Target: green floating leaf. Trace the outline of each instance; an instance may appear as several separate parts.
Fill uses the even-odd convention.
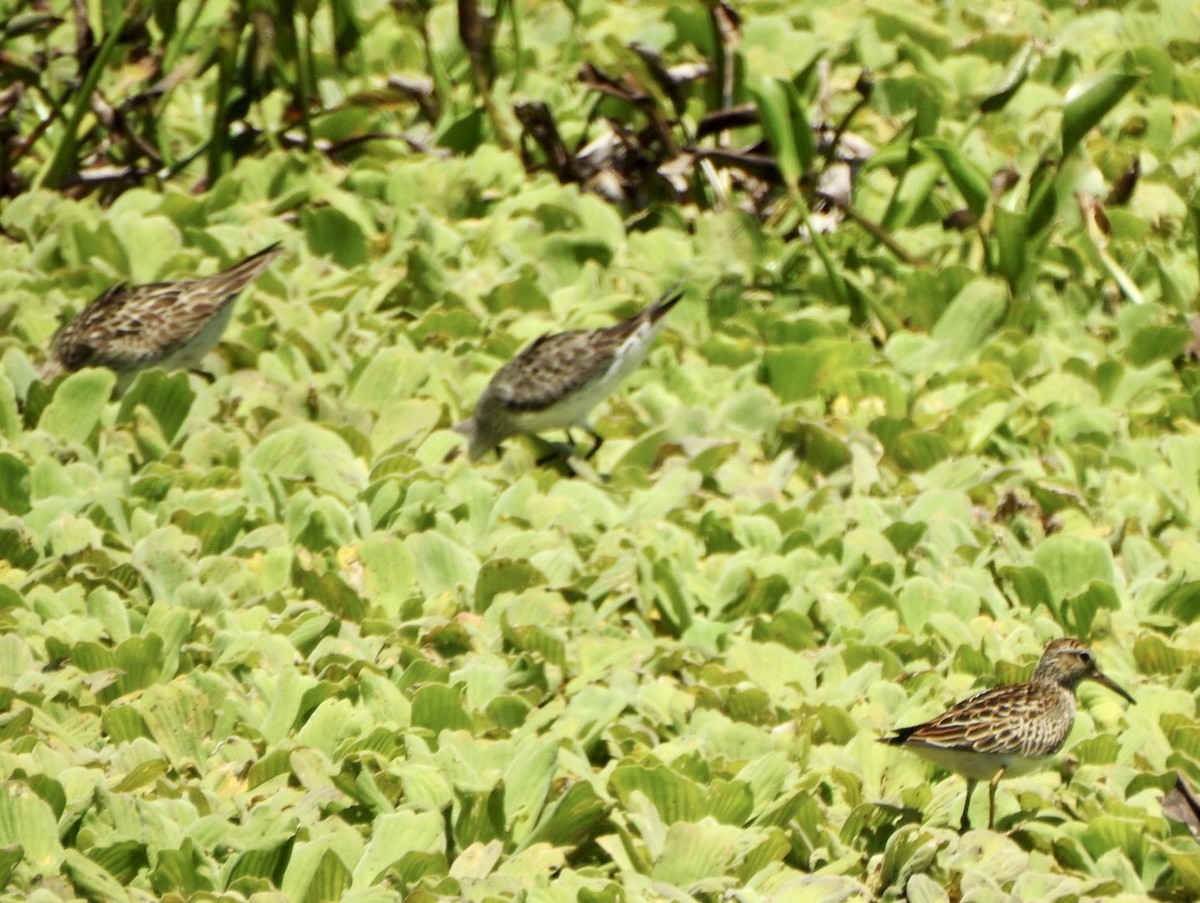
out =
[[[415,727],[424,727],[436,733],[446,730],[471,730],[472,722],[463,705],[461,689],[443,684],[429,684],[418,689],[412,696],[411,724]]]
[[[917,472],[923,471],[948,458],[954,451],[948,440],[937,433],[910,431],[900,435],[889,449],[889,453],[902,470]]]
[[[65,873],[70,876],[72,882],[92,898],[118,902],[131,900],[122,883],[101,865],[75,849],[68,848],[64,852],[62,867]]]
[[[1108,544],[1097,538],[1070,534],[1057,534],[1046,538],[1034,553],[1034,562],[1046,577],[1056,598],[1061,599],[1085,590],[1094,580],[1113,586],[1116,577],[1112,551]]]
[[[345,210],[330,206],[307,204],[301,210],[300,224],[310,249],[319,256],[330,256],[340,267],[351,268],[364,266],[370,261],[370,245],[362,223],[371,219],[366,211]]]
[[[218,514],[212,511],[203,511],[195,513],[184,509],[177,510],[171,517],[171,523],[200,540],[201,544],[200,553],[203,557],[222,553],[229,548],[241,533],[245,524],[247,508],[239,506],[238,508]]]
[[[969,282],[954,298],[938,320],[931,332],[931,337],[940,345],[940,362],[949,365],[959,365],[978,349],[992,333],[1007,307],[1009,288],[997,280],[978,278]]]
[[[92,848],[88,853],[88,857],[120,884],[126,886],[147,863],[145,847],[141,842],[131,840],[115,842],[108,846]]]
[[[496,697],[489,701],[485,708],[485,712],[493,724],[505,730],[514,730],[522,725],[531,710],[530,704],[520,697],[511,695],[504,695]]]
[[[504,775],[505,796],[504,809],[506,833],[519,844],[539,818],[557,769],[558,739],[551,739],[537,742],[527,742],[517,750]]]
[[[138,711],[132,705],[118,705],[114,706],[106,706],[101,717],[101,726],[105,734],[115,743],[129,742],[139,737],[150,737],[149,730]]]
[[[466,549],[437,532],[427,531],[408,535],[404,539],[404,544],[412,556],[419,585],[426,597],[435,597],[443,593],[475,585],[480,569],[479,560]]]
[[[229,879],[229,883],[232,887],[240,879],[251,878],[261,878],[276,883],[290,853],[293,841],[289,840],[282,843],[274,843],[261,848],[249,850],[236,857]],[[251,882],[246,886],[259,886],[257,882]]]
[[[798,425],[796,454],[823,474],[828,475],[852,462],[852,453],[849,446],[843,439],[827,429],[822,424],[806,421]]]
[[[1015,293],[1030,276],[1030,272],[1027,266],[1029,219],[1025,214],[1017,213],[998,206],[994,213],[994,230],[997,252],[997,270]]]
[[[265,782],[284,774],[288,774],[292,771],[291,764],[291,748],[286,749],[276,749],[254,763],[246,773],[246,784],[250,787],[256,787]]]
[[[353,873],[352,889],[358,891],[379,883],[388,869],[402,861],[407,854],[413,853],[445,857],[446,850],[446,821],[440,812],[400,811],[383,815],[376,819],[369,832],[370,840]]]
[[[131,637],[120,644],[115,651],[114,657],[123,674],[118,684],[121,694],[125,695],[150,686],[158,681],[163,663],[163,639],[156,634],[148,633]]]
[[[630,796],[636,791],[647,797],[658,812],[664,823],[671,824],[681,821],[693,822],[702,817],[704,807],[700,790],[696,783],[664,766],[645,767],[637,765],[621,765],[613,772],[611,783],[623,806],[628,807]]]
[[[999,85],[979,103],[980,113],[996,112],[1004,108],[1024,83],[1028,76],[1035,46],[1033,41],[1027,41],[1010,62]]]
[[[496,787],[489,790],[479,791],[460,791],[456,793],[457,811],[454,824],[454,837],[456,845],[461,848],[478,843],[489,843],[505,836],[504,787]]]
[[[900,555],[908,555],[916,546],[926,533],[927,523],[907,523],[898,520],[882,530],[883,534],[893,546]]]
[[[912,143],[917,150],[928,151],[937,157],[946,173],[959,191],[968,207],[977,217],[983,214],[991,199],[991,190],[988,176],[978,165],[963,154],[961,150],[943,139],[928,137]]]
[[[266,436],[246,458],[245,466],[289,480],[300,482],[311,481],[343,501],[353,500],[367,484],[368,470],[363,461],[355,456],[347,443],[338,435],[314,424],[297,424]]]
[[[14,870],[23,858],[24,852],[21,844],[11,843],[0,845],[0,884],[7,886]]]
[[[1096,581],[1089,584],[1083,591],[1063,599],[1060,613],[1065,625],[1077,636],[1087,636],[1097,613],[1101,608],[1113,611],[1120,609],[1120,599],[1114,587],[1106,582]]]
[[[58,838],[57,819],[50,806],[25,783],[11,779],[0,786],[0,845],[20,844],[24,859],[40,872],[51,873],[63,859],[63,849]]]
[[[7,713],[0,717],[0,741],[8,741],[16,737],[24,735],[29,725],[33,721],[34,709],[27,707],[22,707],[16,711]]]
[[[296,842],[289,858],[279,887],[287,899],[312,903],[341,899],[344,892],[350,888],[352,876],[338,855],[330,847],[330,838],[322,838],[315,842]]]
[[[728,621],[775,612],[782,601],[792,589],[790,582],[781,575],[776,574],[762,578],[751,576],[749,583],[742,592],[740,597],[732,607],[720,613],[720,620]]]
[[[545,576],[532,564],[526,559],[497,558],[489,560],[480,568],[475,585],[475,611],[480,612],[486,611],[497,594],[505,592],[520,593],[532,587],[545,584]]]
[[[131,793],[152,784],[169,771],[169,763],[162,759],[149,759],[137,765],[115,784],[111,788],[114,793]]]
[[[182,371],[166,372],[159,369],[151,369],[140,374],[122,398],[117,417],[118,422],[129,423],[134,422],[134,412],[138,406],[143,406],[151,412],[168,442],[173,442],[190,411],[196,396],[190,385],[188,374]]]
[[[4,375],[0,373],[0,435],[11,440],[16,438],[23,428],[22,414],[17,402],[16,393],[12,382]],[[30,386],[31,391],[36,385],[44,392],[45,386],[40,383],[35,383]],[[26,397],[26,411],[29,411],[29,398]]]
[[[377,533],[367,537],[358,545],[358,552],[365,569],[364,584],[366,599],[373,604],[381,606],[387,615],[394,617],[400,610],[401,605],[411,595],[416,579],[414,559],[408,549],[398,537]]]
[[[69,375],[61,382],[38,422],[39,428],[66,443],[80,444],[86,441],[99,422],[105,405],[111,396],[116,380],[115,374],[110,370],[102,368],[86,368]]]
[[[1135,641],[1133,651],[1139,673],[1170,675],[1178,673],[1187,668],[1200,665],[1200,655],[1171,645],[1162,637],[1156,634],[1144,634]]]
[[[652,879],[666,884],[685,888],[699,881],[724,874],[735,858],[738,846],[746,832],[738,828],[707,821],[698,824],[679,822],[669,825],[661,853],[652,871]]]
[[[331,570],[309,569],[303,565],[299,554],[295,560],[292,572],[292,580],[306,596],[318,602],[332,613],[342,619],[357,622],[362,621],[368,613],[368,606],[365,600],[339,576]]]
[[[1139,863],[1144,859],[1148,840],[1146,826],[1140,819],[1119,817],[1110,815],[1100,815],[1090,819],[1082,837],[1083,846],[1093,858],[1097,859],[1110,850],[1115,849],[1120,850],[1134,863]]]
[[[521,850],[541,842],[564,848],[576,847],[583,844],[592,830],[603,822],[610,810],[609,804],[599,797],[589,783],[580,781],[570,785],[564,794],[551,804],[543,813],[540,821],[520,845]]]
[[[429,376],[430,366],[426,358],[409,348],[394,347],[368,357],[362,371],[354,378],[349,397],[350,402],[376,412],[393,400],[409,399]]]
[[[1076,148],[1086,134],[1101,121],[1132,88],[1141,80],[1141,76],[1121,73],[1098,73],[1076,84],[1067,92],[1062,125],[1062,152],[1064,159]]]
[[[1131,339],[1125,353],[1127,360],[1135,366],[1146,366],[1158,360],[1172,361],[1183,353],[1193,339],[1192,331],[1184,326],[1152,325],[1138,330]]]
[[[566,663],[566,645],[563,640],[547,629],[536,626],[511,626],[506,617],[502,624],[502,634],[507,642],[523,652],[535,653],[547,662],[560,667]]]
[[[30,512],[30,472],[26,463],[10,453],[0,453],[0,507],[12,514],[22,515]]]
[[[788,89],[796,90],[790,83],[778,78],[766,78],[750,89],[756,104],[763,133],[773,152],[786,186],[796,187],[800,177],[804,171],[794,132],[788,95]]]
[[[150,733],[176,769],[197,768],[207,761],[207,755],[199,739],[209,736],[211,712],[198,696],[187,694],[180,685],[156,685],[149,686],[135,704]]]
[[[802,344],[789,344],[770,346],[765,350],[763,360],[767,384],[784,403],[820,396],[831,379],[851,368],[869,366],[871,351],[869,347],[849,340],[835,339],[818,339]]]
[[[1040,568],[1028,566],[1009,566],[1000,569],[1000,574],[1013,588],[1023,606],[1033,611],[1038,605],[1044,605],[1052,611],[1057,611],[1056,597],[1045,574]]]

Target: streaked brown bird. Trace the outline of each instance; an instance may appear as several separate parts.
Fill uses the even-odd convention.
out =
[[[236,295],[255,278],[283,251],[277,243],[220,272],[204,277],[139,285],[120,283],[107,289],[57,332],[41,374],[43,383],[85,367],[106,367],[118,373],[118,388],[123,388],[139,371],[157,366],[166,369],[192,369],[218,342],[232,315]]]
[[[1133,704],[1134,698],[1099,670],[1094,654],[1079,639],[1062,638],[1051,641],[1045,648],[1029,682],[992,688],[962,701],[927,723],[897,729],[879,742],[903,747],[967,779],[967,791],[959,831],[966,831],[969,826],[968,812],[971,796],[979,781],[989,780],[989,829],[994,825],[996,786],[1002,776],[1027,773],[1062,747],[1071,729],[1077,706],[1075,690],[1082,681],[1091,680],[1104,685]]]
[[[682,287],[676,286],[665,293],[658,301],[626,320],[606,328],[575,330],[541,336],[498,370],[480,396],[470,417],[453,428],[468,438],[468,456],[474,462],[510,436],[563,429],[572,445],[571,428],[582,428],[594,441],[585,458],[593,457],[604,441],[587,422],[590,411],[645,359],[651,343],[664,326],[663,317],[682,298]]]

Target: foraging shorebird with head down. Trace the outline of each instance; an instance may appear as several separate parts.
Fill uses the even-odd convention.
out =
[[[196,278],[139,285],[117,284],[104,291],[56,333],[40,377],[44,382],[85,367],[106,367],[118,373],[118,387],[124,387],[139,371],[153,367],[192,369],[216,345],[232,314],[235,297],[283,251],[277,243],[216,274]]]
[[[644,360],[651,344],[664,325],[663,317],[682,298],[682,290],[678,285],[665,293],[658,301],[624,321],[605,328],[575,330],[541,336],[500,369],[481,394],[470,417],[453,427],[468,439],[468,457],[474,462],[510,436],[563,429],[572,443],[570,430],[577,427],[587,432],[594,442],[585,459],[593,457],[604,441],[588,423],[589,412]]]

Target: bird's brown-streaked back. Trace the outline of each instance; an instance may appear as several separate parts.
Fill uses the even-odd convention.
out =
[[[214,275],[139,285],[117,284],[104,291],[56,333],[42,375],[43,382],[88,366],[108,367],[126,380],[141,370],[160,365],[166,369],[193,367],[216,345],[229,319],[236,296],[283,251],[277,243]]]

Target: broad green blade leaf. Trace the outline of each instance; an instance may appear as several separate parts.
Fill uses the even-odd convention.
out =
[[[1018,291],[1032,276],[1027,270],[1027,259],[1029,223],[1026,215],[998,207],[994,210],[994,230],[997,252],[997,270],[1006,281],[1013,292]]]
[[[789,99],[789,89],[794,92],[794,87],[782,79],[766,78],[750,89],[756,103],[764,136],[774,152],[774,157],[779,167],[786,186],[794,189],[804,169],[797,143],[792,115],[793,104]],[[808,141],[811,147],[811,135]]]
[[[1005,107],[1027,79],[1035,47],[1034,42],[1028,40],[1011,60],[999,85],[979,103],[979,110],[983,113],[989,113],[1001,110]]]
[[[1133,87],[1141,80],[1140,76],[1121,73],[1097,73],[1072,86],[1065,98],[1062,128],[1062,154],[1064,159],[1076,148],[1086,134],[1100,122]]]
[[[927,150],[938,158],[947,174],[962,196],[968,207],[976,216],[981,216],[991,200],[991,191],[988,177],[978,165],[964,156],[960,149],[942,139],[927,137],[914,141],[913,146],[920,150]]]

